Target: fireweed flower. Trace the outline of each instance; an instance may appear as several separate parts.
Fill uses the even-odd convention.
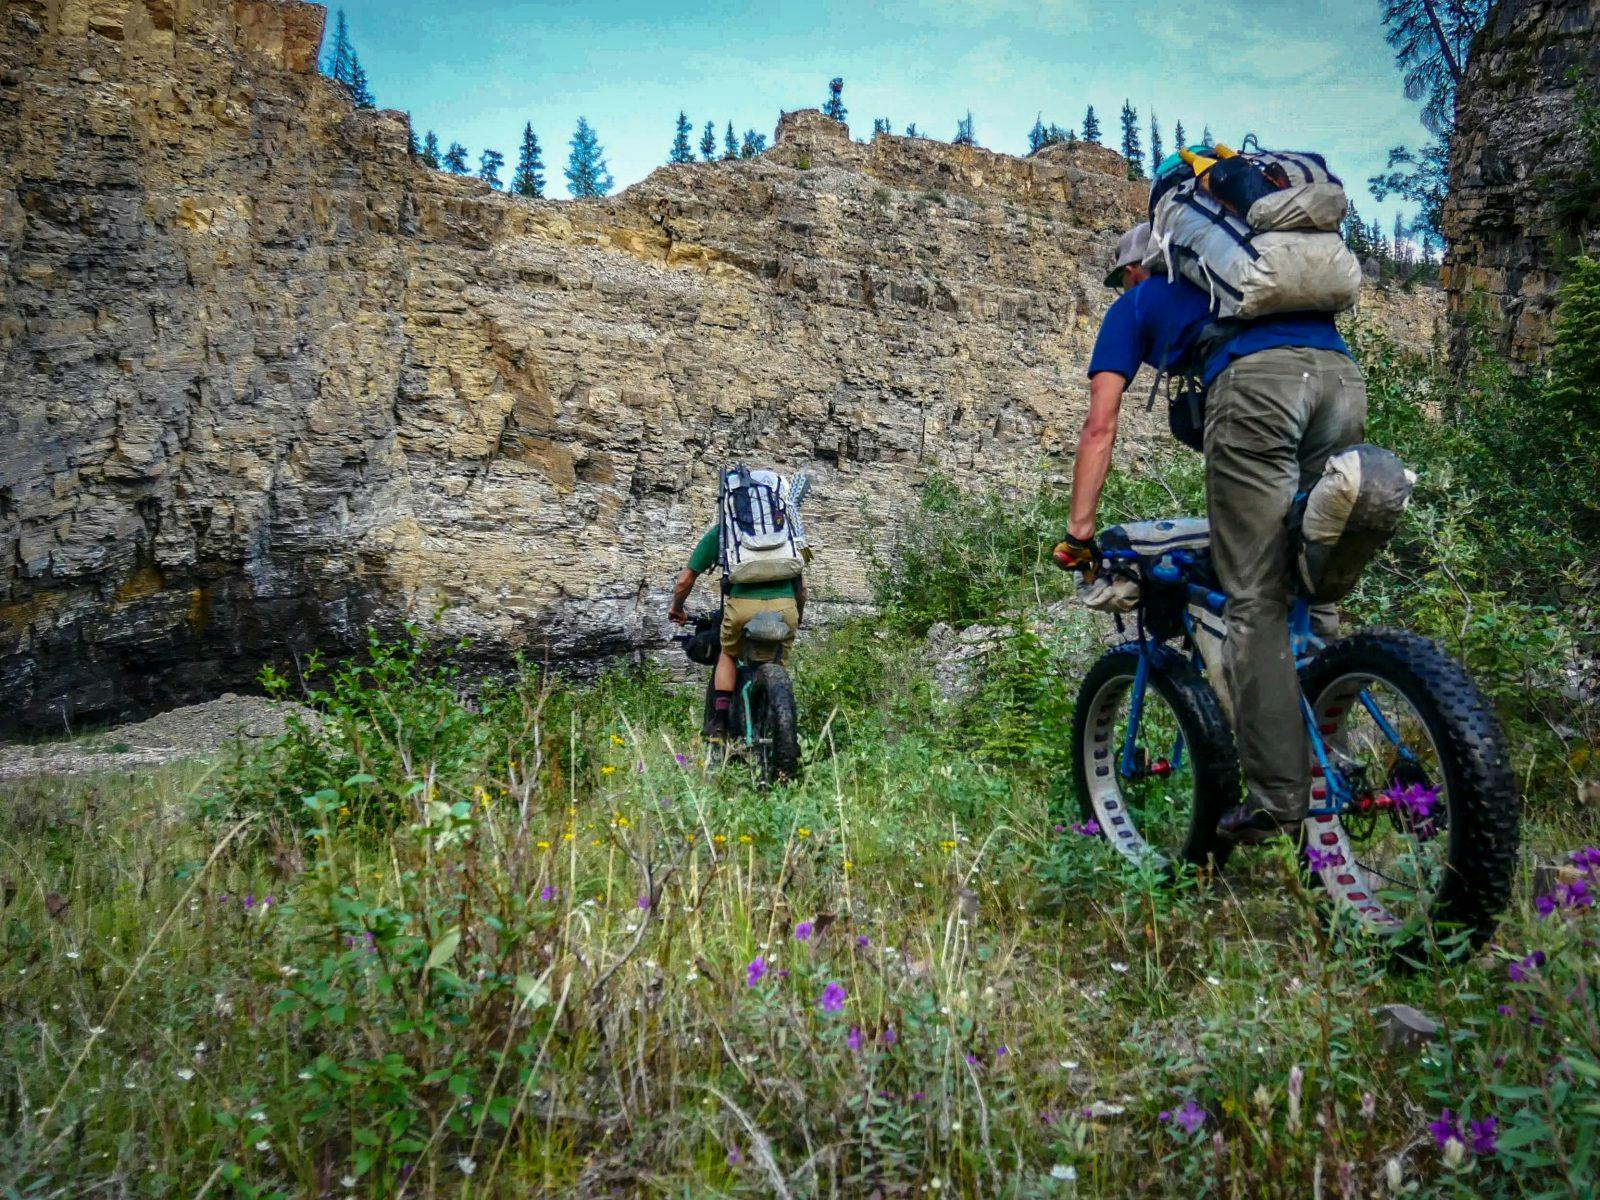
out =
[[[1174,1122],[1187,1134],[1192,1134],[1199,1130],[1205,1123],[1207,1119],[1207,1113],[1195,1103],[1193,1099],[1189,1098],[1183,1107],[1176,1112],[1173,1117]]]
[[[1509,964],[1507,968],[1510,980],[1515,983],[1525,982],[1545,961],[1545,954],[1541,951],[1535,951],[1520,960]]]
[[[846,990],[842,985],[836,982],[831,982],[826,985],[819,1002],[823,1012],[838,1012],[842,1010],[847,995]]]
[[[747,987],[755,987],[767,972],[767,965],[764,958],[758,956],[747,965]]]
[[[796,940],[803,942],[808,942],[813,934],[813,923],[806,921],[798,923],[794,930],[794,936]]]

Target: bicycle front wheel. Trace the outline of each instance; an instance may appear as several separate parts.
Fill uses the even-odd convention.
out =
[[[1504,737],[1492,708],[1462,667],[1428,639],[1403,631],[1374,628],[1330,644],[1302,671],[1302,687],[1326,750],[1327,768],[1314,767],[1313,808],[1328,804],[1330,771],[1345,792],[1339,814],[1309,817],[1304,826],[1306,868],[1334,902],[1336,914],[1348,914],[1361,925],[1394,938],[1401,957],[1433,947],[1449,929],[1465,930],[1473,947],[1485,942],[1509,899],[1519,839],[1519,807]]]
[[[1073,755],[1081,812],[1119,853],[1133,861],[1220,867],[1230,847],[1216,836],[1216,822],[1241,793],[1236,746],[1217,698],[1191,663],[1166,647],[1150,647],[1144,696],[1138,696],[1139,643],[1127,643],[1108,652],[1092,667],[1080,690],[1073,725]]]

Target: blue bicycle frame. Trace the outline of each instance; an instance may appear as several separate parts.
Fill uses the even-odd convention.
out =
[[[1309,702],[1302,693],[1299,703],[1313,753],[1326,785],[1325,802],[1308,810],[1308,817],[1333,816],[1343,813],[1356,799],[1349,779],[1332,761]],[[1138,756],[1138,739],[1151,666],[1158,642],[1146,635],[1141,624],[1138,645],[1139,656],[1130,701],[1129,720],[1119,764],[1119,773],[1125,779],[1134,779],[1143,769]],[[1226,616],[1227,596],[1200,586],[1188,579],[1196,560],[1191,552],[1177,549],[1149,568],[1152,578],[1166,585],[1186,585],[1189,602],[1221,618]],[[1297,597],[1289,613],[1290,646],[1298,669],[1305,666],[1323,644],[1312,631],[1309,604]],[[1399,735],[1364,688],[1357,699],[1403,760],[1415,757],[1402,743]],[[1106,550],[1105,557],[1110,563],[1137,563],[1141,556],[1132,550]],[[1180,767],[1184,747],[1181,732],[1176,737],[1171,760],[1173,771]],[[1193,644],[1195,630],[1187,609],[1183,615],[1184,626]],[[1190,656],[1195,667],[1203,676],[1206,666],[1197,651]]]

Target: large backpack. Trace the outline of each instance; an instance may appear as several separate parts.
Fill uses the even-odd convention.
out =
[[[719,540],[724,579],[726,584],[746,584],[796,579],[802,574],[804,540],[797,517],[785,499],[788,489],[786,482],[773,471],[751,470],[742,463],[723,472],[719,502]]]
[[[1220,146],[1215,166],[1185,151],[1181,168],[1165,170],[1153,189],[1152,234],[1144,265],[1174,277],[1181,275],[1207,292],[1218,318],[1248,319],[1288,312],[1340,312],[1356,305],[1362,277],[1359,263],[1339,233],[1349,205],[1342,184],[1318,154],[1298,152],[1258,152],[1238,155]],[[1207,188],[1195,173],[1195,163],[1207,164],[1214,184]]]

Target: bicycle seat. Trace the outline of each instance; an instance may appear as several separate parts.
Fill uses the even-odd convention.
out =
[[[1204,518],[1175,518],[1120,524],[1104,530],[1098,540],[1103,550],[1131,551],[1143,558],[1157,558],[1176,550],[1202,551],[1209,547],[1209,521]]]

